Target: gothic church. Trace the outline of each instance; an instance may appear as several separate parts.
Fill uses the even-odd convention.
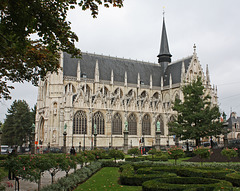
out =
[[[97,147],[102,148],[107,147],[122,148],[124,140],[123,138],[124,124],[128,122],[128,147],[151,146],[155,145],[157,122],[160,121],[161,136],[160,145],[174,145],[174,141],[173,136],[170,136],[168,130],[168,123],[176,113],[172,111],[171,107],[176,97],[183,99],[181,88],[184,84],[193,80],[198,76],[201,76],[206,91],[212,98],[212,104],[217,104],[217,90],[210,85],[208,66],[205,75],[199,61],[196,52],[196,48],[194,45],[194,51],[192,55],[176,62],[171,62],[171,55],[169,49],[167,36],[164,18],[163,23],[160,47],[160,52],[158,56],[158,64],[87,53],[82,53],[82,59],[76,59],[65,53],[61,53],[60,62],[61,69],[58,74],[54,73],[49,73],[44,80],[39,83],[37,104],[35,140],[44,147],[48,146],[61,148],[63,145],[63,138],[64,128],[66,128],[66,145],[68,149],[73,146],[78,148],[80,144],[82,148],[89,149],[93,148],[93,140],[94,126],[96,126],[97,134]],[[144,144],[138,141],[144,137]]]

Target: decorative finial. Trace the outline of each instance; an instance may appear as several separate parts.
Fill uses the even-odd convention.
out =
[[[165,6],[163,6],[163,19],[165,15]]]
[[[193,47],[194,49],[194,53],[196,53],[196,47],[195,43]]]

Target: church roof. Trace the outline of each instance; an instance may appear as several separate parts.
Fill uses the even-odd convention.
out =
[[[140,76],[140,80],[146,85],[150,85],[150,75],[152,75],[152,86],[161,86],[161,67],[157,64],[139,61],[114,57],[100,55],[88,53],[82,53],[82,59],[71,58],[69,54],[65,53],[63,55],[63,72],[64,76],[68,76],[77,77],[77,72],[78,60],[80,60],[80,66],[81,74],[86,74],[88,79],[94,79],[96,60],[98,60],[99,74],[99,79],[104,80],[111,81],[111,71],[113,70],[114,77],[114,81],[120,82],[124,82],[125,76],[125,70],[127,73],[127,83],[137,84],[138,74],[139,72]],[[172,76],[172,80],[173,84],[181,82],[181,75],[182,61],[184,61],[185,65],[185,70],[186,72],[191,60],[191,57],[188,58],[171,64],[167,67],[164,77],[164,86],[169,84],[169,78],[170,72]]]
[[[188,56],[190,57],[184,58],[171,64],[169,64],[164,74],[164,84],[165,86],[169,85],[169,81],[170,75],[171,73],[172,79],[172,84],[176,84],[181,82],[182,65],[182,62],[184,62],[185,70],[185,74],[187,71],[189,66],[192,59],[192,56]]]

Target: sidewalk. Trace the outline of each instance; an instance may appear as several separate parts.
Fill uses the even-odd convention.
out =
[[[20,191],[34,191],[38,189],[38,187],[37,183],[24,180],[20,179],[19,181],[19,185]],[[51,184],[51,176],[49,172],[44,172],[44,175],[42,176],[41,183],[41,188],[42,188],[47,185]],[[6,191],[14,191],[15,189],[15,180],[8,180],[8,178],[4,178],[6,179],[3,179],[2,183],[7,183],[9,185],[13,185],[13,187],[6,187]],[[66,174],[64,171],[59,171],[55,176],[55,181],[59,180],[58,179],[63,177],[67,175]],[[74,171],[74,169],[71,169],[69,172],[69,174],[73,173]],[[77,169],[79,169],[81,167],[78,165]],[[17,182],[16,184],[16,189],[17,187]]]

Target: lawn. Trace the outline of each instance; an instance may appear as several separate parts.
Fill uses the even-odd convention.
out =
[[[95,174],[89,179],[85,182],[79,186],[74,191],[90,190],[103,191],[120,191],[118,190],[127,191],[141,191],[143,187],[139,186],[130,186],[120,185],[118,182],[119,177],[120,175],[118,171],[119,171],[119,168],[113,167],[105,167]]]

